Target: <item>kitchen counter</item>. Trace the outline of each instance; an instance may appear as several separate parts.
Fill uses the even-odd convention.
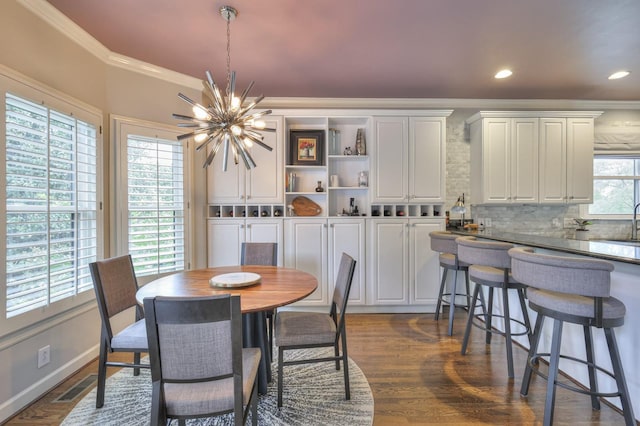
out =
[[[592,257],[606,260],[640,265],[640,243],[636,246],[619,243],[596,240],[592,241],[550,237],[529,234],[495,231],[488,229],[480,231],[469,231],[452,228],[448,231],[461,235],[469,235],[481,238],[537,248],[552,250],[567,253]]]

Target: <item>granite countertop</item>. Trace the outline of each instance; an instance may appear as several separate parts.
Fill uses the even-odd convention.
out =
[[[607,260],[640,265],[640,242],[635,245],[631,245],[609,241],[587,241],[571,239],[551,237],[521,233],[494,231],[487,229],[480,231],[471,231],[456,229],[447,229],[455,234],[464,235],[469,235],[497,241],[507,242],[520,245],[552,250],[574,254],[587,256]]]

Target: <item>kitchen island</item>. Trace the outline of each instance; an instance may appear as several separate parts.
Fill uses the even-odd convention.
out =
[[[615,329],[621,358],[631,399],[636,417],[640,411],[640,364],[637,359],[640,352],[640,242],[618,242],[601,240],[587,241],[540,236],[522,233],[483,231],[471,231],[450,229],[454,234],[474,236],[478,238],[511,243],[515,245],[532,247],[538,252],[562,256],[573,256],[597,258],[612,262],[615,268],[611,275],[611,295],[623,301],[626,307],[626,316],[624,325]],[[565,324],[563,333],[562,354],[585,359],[582,327],[573,324]],[[603,330],[594,330],[594,344],[596,352],[596,363],[611,371],[611,366]],[[586,366],[561,359],[560,369],[588,388],[588,378]],[[552,321],[545,321],[540,347],[540,352],[549,352],[552,333]],[[614,391],[616,387],[615,382],[606,375],[598,373],[598,385],[602,391]],[[524,335],[513,339],[528,350],[530,344]],[[501,299],[497,297],[494,303],[496,310],[502,311]],[[516,370],[516,380],[521,380],[524,365]],[[619,398],[614,398],[609,401],[620,409]],[[535,322],[536,313],[529,310],[530,321]],[[494,326],[504,330],[503,324],[498,320]],[[515,306],[519,303],[515,297],[509,302]]]

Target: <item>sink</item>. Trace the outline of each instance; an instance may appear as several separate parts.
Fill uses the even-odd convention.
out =
[[[590,240],[590,241],[611,244],[623,245],[628,246],[640,247],[640,240],[616,240],[598,239]]]

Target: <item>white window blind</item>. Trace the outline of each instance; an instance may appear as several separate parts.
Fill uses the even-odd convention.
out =
[[[156,275],[185,269],[185,237],[186,221],[185,214],[184,149],[183,144],[174,140],[133,133],[126,133],[127,170],[126,174],[127,200],[127,248],[132,257],[136,274],[140,276]],[[143,129],[128,129],[134,131]]]
[[[89,263],[96,260],[98,243],[97,234],[96,170],[97,166],[97,129],[94,125],[12,94],[6,92],[5,105],[6,253],[5,257],[6,277],[6,318],[12,317],[92,289],[92,282],[88,268]]]

